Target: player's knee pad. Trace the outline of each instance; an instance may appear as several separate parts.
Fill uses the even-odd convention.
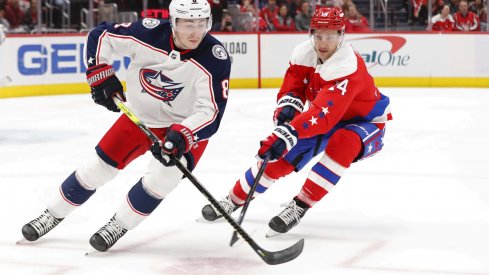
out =
[[[149,165],[148,169],[143,179],[143,184],[144,190],[148,192],[148,194],[157,199],[162,199],[175,188],[177,184],[181,181],[183,174],[176,166],[168,167],[165,166],[155,159],[151,159]],[[181,159],[182,164],[186,166],[187,162],[185,158]]]
[[[294,171],[294,166],[293,166],[285,160],[283,158],[275,162],[269,162],[264,172],[265,176],[272,180],[278,180],[278,179],[287,175]]]
[[[325,150],[326,153],[330,158],[344,167],[349,167],[350,165],[360,153],[362,148],[362,142],[358,134],[352,131],[343,129],[339,129],[331,136]]]
[[[97,189],[103,185],[107,182],[113,179],[118,174],[119,170],[108,164],[104,161],[95,153],[83,166],[76,170],[77,179],[83,187],[89,190]]]

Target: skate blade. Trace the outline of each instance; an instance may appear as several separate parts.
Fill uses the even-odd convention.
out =
[[[90,246],[87,250],[85,254],[85,256],[90,256],[96,254],[101,253],[101,252],[97,250]]]
[[[195,221],[199,223],[210,223],[212,222],[205,219],[202,217],[198,217]]]
[[[269,230],[266,234],[266,238],[269,238],[277,236],[284,234],[279,232],[272,230],[274,229],[269,228]]]
[[[23,245],[29,243],[29,241],[24,238],[22,238],[16,242],[16,245]]]
[[[199,223],[211,223],[222,222],[225,220],[222,217],[218,218],[215,220],[211,221],[207,220],[201,216],[202,217],[197,218],[195,221]]]

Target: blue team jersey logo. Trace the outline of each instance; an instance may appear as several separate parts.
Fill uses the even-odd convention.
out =
[[[148,69],[141,69],[139,76],[141,85],[144,91],[150,95],[162,101],[171,106],[170,102],[174,100],[182,90],[184,87],[182,83],[178,83],[169,78],[160,72]]]

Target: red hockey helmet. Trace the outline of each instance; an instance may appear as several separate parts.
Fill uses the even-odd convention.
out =
[[[310,34],[314,29],[335,30],[344,30],[345,24],[345,16],[343,12],[340,8],[334,7],[321,7],[316,10],[312,16],[310,24]]]

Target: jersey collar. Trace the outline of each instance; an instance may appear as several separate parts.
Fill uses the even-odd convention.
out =
[[[170,47],[171,51],[175,50],[180,52],[181,56],[185,55],[191,52],[193,51],[190,49],[185,50],[181,50],[177,48],[176,47],[174,44],[173,38],[173,34],[171,34],[170,37]]]

